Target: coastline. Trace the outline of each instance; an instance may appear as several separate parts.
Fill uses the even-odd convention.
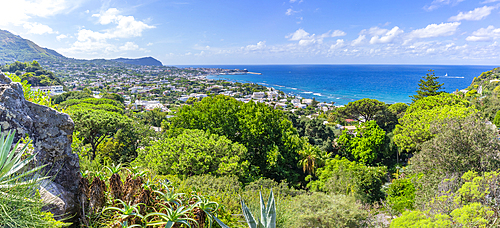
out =
[[[491,70],[492,66],[444,66],[400,65],[326,65],[246,65],[239,66],[232,65],[228,66],[211,66],[220,69],[247,69],[252,72],[261,72],[261,75],[248,74],[244,75],[206,75],[210,79],[230,81],[244,83],[254,83],[279,90],[287,94],[329,103],[333,101],[335,105],[344,105],[350,102],[365,98],[375,99],[390,104],[401,102],[406,103],[412,102],[410,96],[415,94],[420,79],[427,74],[429,69],[433,69],[435,74],[440,77],[439,82],[444,83],[444,91],[450,93],[456,90],[460,90],[468,87],[474,78],[478,76],[483,72]]]

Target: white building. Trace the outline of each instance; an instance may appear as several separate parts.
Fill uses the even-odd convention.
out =
[[[59,86],[60,85],[56,86],[52,86],[36,87],[31,87],[32,90],[34,90],[48,93],[50,97],[51,96],[58,95],[64,93],[63,88],[63,86]]]
[[[287,104],[285,103],[276,103],[275,107],[279,107],[286,108],[287,106]]]
[[[135,107],[140,106],[144,107],[145,110],[152,110],[158,108],[162,110],[163,112],[167,112],[171,111],[158,101],[147,101],[137,100],[134,104]]]
[[[302,102],[304,104],[311,105],[313,101],[312,99],[303,99]]]
[[[267,93],[269,99],[277,99],[279,94],[278,93],[277,91],[271,91]]]
[[[265,97],[265,93],[263,92],[254,92],[252,96],[252,98],[257,99],[261,99]]]

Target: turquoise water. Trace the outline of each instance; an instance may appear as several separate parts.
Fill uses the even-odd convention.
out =
[[[418,86],[418,82],[430,69],[434,70],[435,75],[440,77],[439,81],[444,83],[445,92],[451,92],[468,87],[474,77],[479,76],[482,72],[491,70],[496,66],[448,66],[438,65],[434,66],[428,65],[216,65],[191,67],[204,67],[230,69],[246,69],[251,72],[263,73],[260,75],[230,75],[210,76],[211,79],[220,79],[232,81],[256,83],[283,91],[287,93],[307,98],[314,98],[322,102],[333,102],[337,105],[344,105],[349,102],[364,98],[370,98],[389,103],[403,102],[407,103],[411,102],[409,96],[414,94]]]

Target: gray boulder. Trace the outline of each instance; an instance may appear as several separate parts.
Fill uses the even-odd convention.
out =
[[[50,203],[48,208],[58,218],[62,218],[71,217],[71,221],[78,221],[78,185],[81,178],[78,155],[72,152],[71,146],[74,123],[67,114],[59,112],[51,108],[30,102],[25,99],[21,84],[13,82],[0,71],[0,125],[2,132],[10,130],[16,130],[15,141],[16,142],[27,134],[33,140],[33,144],[36,155],[36,165],[48,165],[44,168],[43,172],[50,176],[50,181],[45,181],[41,187],[40,192],[46,202]]]

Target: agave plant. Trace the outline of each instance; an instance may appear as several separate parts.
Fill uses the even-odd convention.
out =
[[[250,228],[276,228],[276,213],[275,200],[274,195],[272,189],[271,190],[270,195],[268,199],[267,206],[265,205],[261,191],[260,194],[261,219],[256,221],[254,217],[248,207],[247,207],[244,202],[241,198],[241,202],[243,214]]]
[[[21,171],[26,165],[34,159],[35,154],[28,156],[26,159],[22,160],[22,156],[25,152],[30,142],[26,143],[22,149],[18,152],[16,152],[20,143],[18,141],[11,151],[11,149],[14,138],[15,132],[10,131],[6,134],[1,134],[0,139],[0,189],[10,188],[22,185],[26,185],[31,183],[35,183],[49,177],[42,177],[25,180],[21,180],[32,174],[33,174],[41,169],[45,166],[39,166],[29,170],[23,172],[18,175],[17,172]],[[1,133],[1,127],[0,130]]]
[[[120,177],[119,173],[122,169],[121,164],[116,165],[112,164],[110,167],[106,166],[106,167],[111,174],[110,178],[109,179],[110,192],[114,199],[121,199],[123,196],[123,184]]]
[[[185,194],[183,193],[176,193],[174,192],[174,188],[170,189],[167,187],[165,187],[165,192],[155,190],[154,192],[159,195],[158,196],[157,199],[164,201],[169,205],[171,206],[172,202],[173,203],[178,206],[180,206],[181,202],[180,198]]]
[[[117,211],[120,213],[119,218],[123,220],[133,217],[139,217],[140,219],[144,219],[144,216],[143,216],[139,213],[140,209],[140,204],[136,204],[132,205],[129,203],[128,204],[123,201],[119,199],[115,200],[120,204],[122,205],[122,208],[116,207],[107,207],[103,209],[102,213],[106,212],[104,211],[112,210]]]
[[[122,164],[115,165],[114,162],[111,166],[107,166],[105,167],[109,172],[110,170],[111,175],[116,174],[118,174],[123,168],[122,169]]]
[[[139,177],[143,178],[150,172],[147,170],[141,170],[139,167],[135,166],[136,167],[131,167],[131,169],[128,169],[129,171],[133,176],[135,178]]]
[[[183,224],[191,228],[190,221],[196,223],[198,223],[193,219],[188,217],[188,213],[193,209],[190,207],[187,208],[183,206],[178,207],[174,210],[168,207],[164,206],[160,211],[161,212],[156,212],[147,214],[144,218],[153,217],[157,217],[161,220],[147,222],[148,226],[152,226],[165,225],[164,228],[169,228],[173,227],[175,223],[178,223]]]
[[[211,228],[214,220],[223,228],[230,228],[217,218],[214,214],[219,207],[219,204],[215,202],[211,201],[207,198],[202,196],[195,196],[198,200],[199,201],[193,205],[197,207],[205,213],[209,219],[209,228]]]

